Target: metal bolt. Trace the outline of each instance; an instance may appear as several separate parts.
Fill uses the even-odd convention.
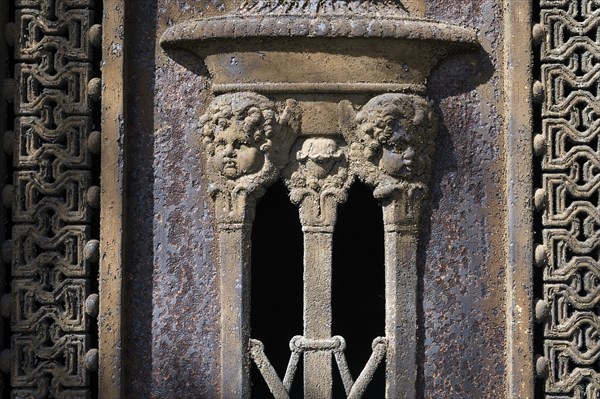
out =
[[[7,208],[11,208],[13,203],[14,193],[14,186],[12,185],[7,185],[3,188],[2,193],[2,199],[3,205]]]
[[[544,86],[541,81],[535,81],[532,88],[532,92],[533,100],[538,103],[542,103],[544,101],[545,95],[545,90]]]
[[[1,250],[2,261],[5,263],[12,263],[13,244],[12,240],[7,240],[2,243]]]
[[[13,131],[7,131],[4,133],[3,140],[3,148],[4,152],[8,155],[13,155],[14,144],[15,136]]]
[[[549,369],[549,364],[547,358],[542,356],[537,356],[536,361],[535,369],[536,371],[536,376],[539,378],[544,378],[548,375]]]
[[[101,79],[99,78],[94,78],[89,81],[88,86],[88,96],[94,101],[99,101],[101,97],[102,85]]]
[[[100,48],[102,44],[102,26],[98,24],[93,24],[90,28],[88,32],[88,38],[89,42],[93,47]]]
[[[96,186],[91,186],[87,191],[86,195],[86,199],[89,206],[93,208],[98,209],[100,208],[100,187]]]
[[[98,263],[99,259],[99,241],[97,240],[91,240],[86,243],[86,244],[84,248],[84,255],[85,259],[93,263]]]
[[[539,23],[538,23],[533,26],[532,31],[532,38],[533,42],[535,45],[539,45],[543,42],[545,34],[545,30],[543,25]]]
[[[543,134],[536,134],[533,140],[533,144],[534,152],[536,156],[542,156],[546,151],[546,140]]]
[[[546,190],[545,190],[541,188],[535,191],[534,196],[534,205],[536,210],[539,211],[543,210],[545,208],[547,199],[547,195]]]
[[[11,367],[12,353],[10,349],[4,349],[0,354],[0,370],[4,373],[10,373]]]
[[[540,244],[536,246],[534,255],[535,261],[536,266],[541,267],[545,266],[545,265],[547,261],[547,254],[545,246]]]
[[[99,361],[98,357],[98,350],[96,349],[91,349],[86,353],[85,358],[85,366],[89,371],[94,372],[98,370],[98,365]]]
[[[1,297],[0,302],[0,313],[3,317],[8,318],[10,318],[13,312],[14,304],[14,296],[11,294],[5,294]]]
[[[97,294],[90,294],[92,295],[88,296],[85,302],[85,310],[88,315],[94,318],[98,316],[99,310],[99,295]]]
[[[547,302],[541,299],[540,299],[536,302],[535,309],[535,319],[536,323],[541,323],[547,320],[549,312],[549,306]]]
[[[10,22],[5,25],[5,29],[4,31],[6,44],[11,47],[12,47],[16,44],[17,36],[17,27],[15,23],[14,22]]]
[[[98,131],[92,131],[88,136],[86,145],[88,150],[92,153],[97,155],[100,154],[101,148],[101,133]]]
[[[16,93],[16,81],[13,79],[9,78],[4,80],[4,93],[5,101],[9,103],[10,103],[14,102]]]

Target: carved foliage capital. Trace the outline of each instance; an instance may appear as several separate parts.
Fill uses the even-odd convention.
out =
[[[225,94],[214,98],[205,113],[200,119],[200,132],[207,175],[210,182],[210,192],[216,203],[217,219],[219,223],[242,223],[251,221],[254,203],[271,183],[277,179],[280,169],[286,164],[288,151],[296,137],[298,130],[298,114],[295,103],[292,99],[286,103],[280,111],[274,102],[259,94],[247,92]]]
[[[295,158],[285,171],[286,183],[290,191],[290,197],[293,202],[300,205],[300,218],[303,226],[331,228],[335,225],[337,205],[347,200],[347,192],[352,181],[352,177],[348,170],[347,149],[342,140],[329,137],[310,137],[296,144]]]

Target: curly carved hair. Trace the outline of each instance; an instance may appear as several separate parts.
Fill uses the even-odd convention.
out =
[[[221,95],[213,99],[205,113],[199,120],[200,130],[205,147],[210,155],[214,155],[214,141],[216,133],[219,129],[225,129],[234,119],[240,122],[243,133],[257,144],[264,154],[271,146],[271,142],[276,124],[276,114],[274,102],[263,96],[255,93],[243,92],[241,93],[232,93]]]
[[[378,96],[369,101],[356,116],[359,138],[365,149],[366,154],[369,159],[374,157],[385,144],[393,145],[393,134],[399,130],[403,130],[409,138],[412,144],[421,149],[431,146],[435,129],[435,118],[427,101],[419,97],[389,93]]]

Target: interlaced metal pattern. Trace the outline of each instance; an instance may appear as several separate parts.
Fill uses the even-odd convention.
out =
[[[2,353],[2,364],[9,364],[13,398],[91,398],[90,371],[97,369],[97,355],[91,335],[92,318],[97,316],[98,295],[92,292],[98,259],[98,241],[93,239],[94,208],[99,207],[99,188],[92,183],[92,155],[99,152],[99,132],[94,132],[93,103],[100,98],[100,79],[94,78],[93,47],[100,45],[100,28],[94,24],[94,9],[99,3],[92,0],[15,0],[15,22],[8,27],[14,34],[15,71],[13,164],[14,168],[13,185],[5,188],[4,197],[12,199],[12,292],[2,300],[11,304],[11,349]]]
[[[540,0],[540,23],[533,28],[534,41],[538,41],[541,66],[541,80],[534,84],[534,96],[541,104],[542,133],[534,137],[535,153],[541,157],[541,187],[535,193],[535,205],[540,213],[543,226],[543,244],[536,248],[536,260],[543,274],[543,299],[536,304],[537,321],[543,324],[543,355],[537,359],[536,370],[543,383],[543,391],[546,398],[600,398],[600,376],[599,372],[600,348],[599,328],[600,276],[599,252],[600,244],[600,219],[598,194],[600,187],[599,117],[600,37],[600,0]]]

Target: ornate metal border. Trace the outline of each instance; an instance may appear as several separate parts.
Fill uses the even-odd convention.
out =
[[[535,309],[535,318],[539,325],[536,332],[537,344],[536,372],[539,379],[537,392],[547,398],[564,398],[597,397],[600,393],[600,375],[598,371],[600,356],[600,269],[598,256],[600,215],[598,211],[600,182],[599,171],[600,159],[598,137],[600,130],[598,82],[600,73],[599,37],[600,3],[596,0],[540,0],[535,3],[538,22],[533,28],[533,39],[536,44],[535,56],[540,65],[533,88],[533,97],[536,102],[535,117],[539,132],[534,138],[534,152],[540,168],[535,180],[534,204],[536,211],[536,223],[543,228],[536,238],[537,246],[535,251],[536,277],[539,287]]]
[[[2,315],[11,319],[11,345],[0,354],[1,370],[10,374],[11,397],[91,398],[97,395],[97,383],[94,374],[98,369],[98,355],[97,320],[99,309],[98,267],[100,242],[98,229],[100,200],[99,173],[101,140],[99,104],[102,92],[98,55],[102,42],[102,27],[94,21],[102,12],[102,2],[90,0],[15,0],[9,5],[15,9],[5,29],[7,43],[12,48],[14,59],[14,78],[7,80],[4,86],[6,99],[14,105],[13,131],[4,133],[4,147],[12,158],[12,184],[3,188],[4,205],[12,209],[12,230],[10,239],[3,244],[3,258],[11,263],[11,289],[1,300]]]

